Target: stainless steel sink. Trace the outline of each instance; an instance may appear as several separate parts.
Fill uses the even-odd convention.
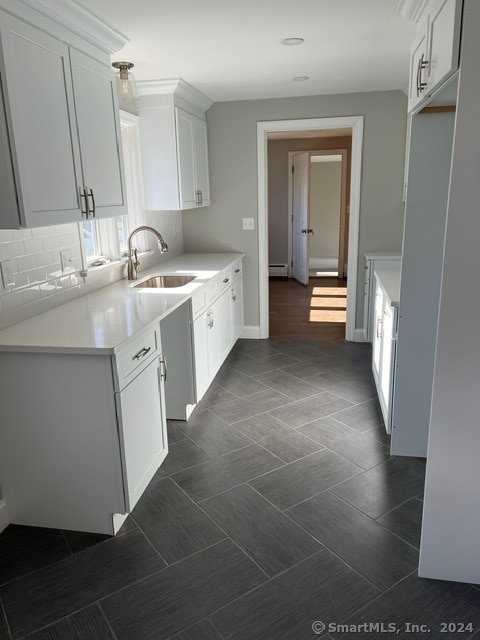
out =
[[[174,288],[183,286],[193,281],[196,276],[192,275],[156,275],[158,276],[153,276],[134,285],[135,288]]]

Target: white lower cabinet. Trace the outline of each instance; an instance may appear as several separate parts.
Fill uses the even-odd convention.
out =
[[[44,527],[114,534],[132,509],[168,452],[164,395],[164,366],[158,325],[131,338],[116,354],[8,352],[0,352],[0,405],[2,409],[2,425],[13,427],[0,429],[0,478],[3,492],[8,501],[10,523]]]
[[[209,304],[204,312],[197,316],[194,321],[194,335],[195,371],[197,402],[201,400],[235,343],[242,333],[244,328],[243,311],[243,289],[241,260],[219,274],[216,280],[211,280],[208,284],[206,293]]]
[[[161,358],[155,358],[123,391],[115,393],[122,458],[127,512],[131,511],[168,453],[168,446],[166,426],[164,388],[163,381],[165,365]]]
[[[393,396],[395,376],[396,343],[398,319],[398,307],[394,306],[388,292],[384,287],[381,281],[376,277],[374,317],[375,321],[372,345],[372,369],[387,434],[391,433],[392,427],[393,403]],[[386,275],[390,272],[382,272]],[[393,270],[390,274],[394,274]]]

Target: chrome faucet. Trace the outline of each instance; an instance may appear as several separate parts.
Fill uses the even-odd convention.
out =
[[[162,254],[168,252],[168,246],[159,232],[151,226],[140,226],[132,231],[128,239],[128,263],[127,268],[128,280],[136,280],[138,269],[140,262],[137,255],[137,249],[132,249],[132,241],[134,236],[139,232],[144,231],[148,231],[154,234],[157,239],[160,251]]]

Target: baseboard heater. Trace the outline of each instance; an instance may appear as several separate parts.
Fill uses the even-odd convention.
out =
[[[288,275],[288,268],[287,264],[270,264],[269,267],[269,276],[272,277],[287,277]]]

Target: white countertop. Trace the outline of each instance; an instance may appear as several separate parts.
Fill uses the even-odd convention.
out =
[[[34,317],[0,331],[0,351],[113,354],[122,343],[152,323],[159,320],[189,299],[193,292],[237,259],[244,256],[240,253],[222,253],[218,254],[185,254],[162,263],[139,273],[138,281],[132,282],[124,279]],[[160,274],[193,274],[196,279],[184,286],[170,289],[136,288],[131,286],[151,275]]]
[[[384,253],[376,252],[366,252],[364,255],[366,260],[390,260],[401,259],[402,256],[401,253],[395,252],[382,252]]]
[[[391,305],[398,308],[400,299],[400,268],[397,269],[379,270],[375,270],[375,275],[383,287],[390,300]]]

